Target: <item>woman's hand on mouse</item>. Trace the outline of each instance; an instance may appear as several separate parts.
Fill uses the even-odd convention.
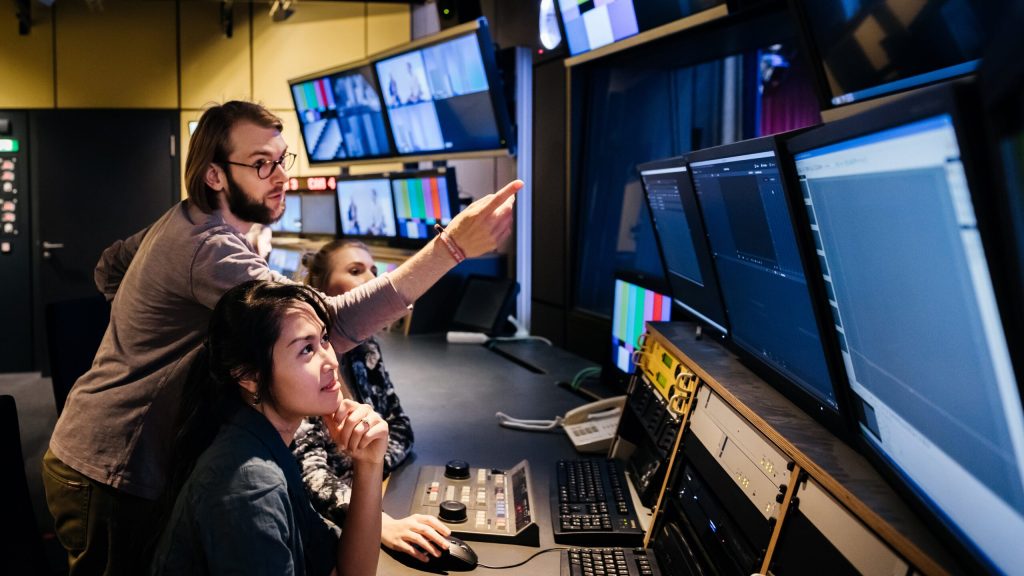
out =
[[[452,531],[433,515],[415,514],[403,518],[395,519],[383,513],[382,520],[381,540],[383,545],[392,550],[407,554],[422,562],[428,562],[429,556],[438,557],[444,552],[448,550],[449,544],[447,538]]]
[[[378,464],[382,463],[387,450],[389,429],[386,421],[368,404],[363,404],[344,398],[338,411],[324,416],[324,421],[338,449],[349,456],[356,462],[362,462]]]

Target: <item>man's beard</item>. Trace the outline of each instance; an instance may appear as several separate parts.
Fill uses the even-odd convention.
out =
[[[234,180],[229,171],[225,171],[226,180],[228,185],[228,191],[227,198],[228,206],[232,214],[243,221],[265,225],[271,224],[283,217],[284,211],[279,215],[275,215],[270,207],[266,206],[262,201],[256,200],[247,195]]]

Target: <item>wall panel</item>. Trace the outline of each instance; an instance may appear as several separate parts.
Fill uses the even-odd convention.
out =
[[[91,10],[86,2],[60,2],[56,13],[56,50],[57,106],[61,108],[179,108],[176,7],[174,2],[138,2],[127,0],[104,0],[102,8]]]
[[[215,2],[184,2],[179,4],[180,25],[179,30],[181,61],[181,108],[186,109],[200,109],[212,102],[221,103],[228,100],[252,98],[250,27],[250,6],[245,3],[233,4],[233,33],[231,38],[227,38],[220,23],[220,4]]]
[[[33,20],[29,35],[19,35],[14,2],[0,2],[0,98],[0,108],[48,108],[54,106],[53,33],[52,10],[33,2],[31,7]]]

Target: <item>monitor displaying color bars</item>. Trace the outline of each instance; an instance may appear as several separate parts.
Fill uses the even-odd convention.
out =
[[[457,211],[457,192],[454,183],[454,171],[448,171],[393,176],[391,183],[399,237],[411,239],[427,239],[435,234],[433,228],[434,224],[447,225]]]
[[[618,369],[628,374],[634,371],[633,352],[637,347],[639,338],[645,331],[645,323],[649,321],[669,321],[671,314],[671,301],[670,297],[617,278],[615,282],[612,327],[613,362]]]

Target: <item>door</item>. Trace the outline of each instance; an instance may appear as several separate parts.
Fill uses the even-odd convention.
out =
[[[33,264],[36,302],[34,313],[37,369],[49,374],[45,327],[45,311],[47,303],[97,295],[92,273],[102,251],[116,240],[130,235],[152,223],[180,198],[178,149],[178,112],[170,110],[45,110],[32,113],[30,139],[33,194],[34,240]]]

